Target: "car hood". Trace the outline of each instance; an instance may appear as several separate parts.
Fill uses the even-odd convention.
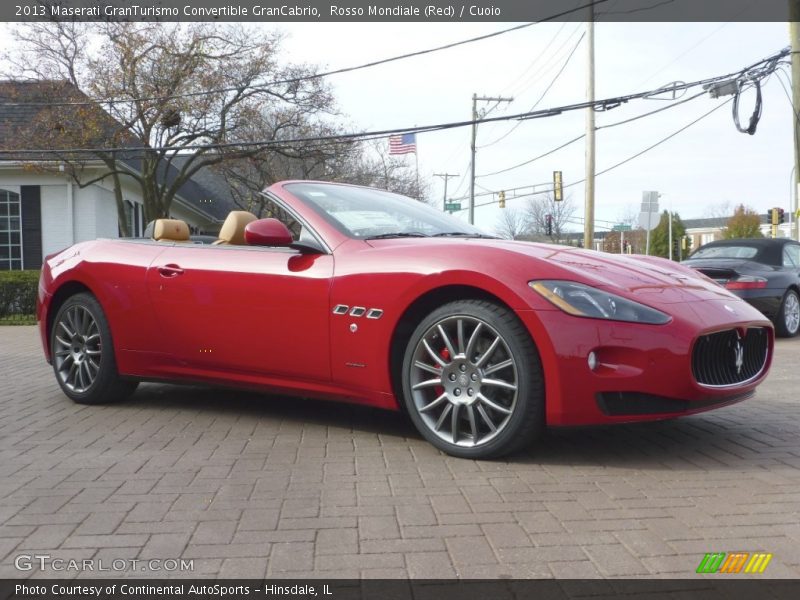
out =
[[[711,300],[729,300],[738,301],[737,297],[705,276],[687,267],[665,259],[640,255],[616,255],[556,245],[492,240],[476,240],[476,241],[530,257],[557,267],[562,273],[561,277],[581,282],[630,297],[647,304],[667,304]]]

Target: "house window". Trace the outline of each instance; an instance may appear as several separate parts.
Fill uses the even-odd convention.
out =
[[[22,270],[21,204],[19,194],[10,190],[0,189],[0,270]]]
[[[125,199],[124,204],[126,223],[130,237],[141,237],[143,234],[143,205]]]

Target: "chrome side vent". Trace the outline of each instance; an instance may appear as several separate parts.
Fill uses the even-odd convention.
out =
[[[342,315],[347,314],[349,307],[348,305],[339,304],[334,307],[332,313],[338,315]]]
[[[366,307],[362,307],[354,306],[350,311],[350,316],[355,317],[360,317],[364,315],[366,311]]]
[[[384,311],[380,309],[372,308],[367,311],[366,319],[378,319],[382,317]]]

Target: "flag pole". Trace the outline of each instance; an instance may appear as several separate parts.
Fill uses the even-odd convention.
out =
[[[415,156],[416,172],[416,187],[417,199],[421,201],[421,196],[419,182],[419,169],[418,154],[415,147],[415,153],[414,151]]]

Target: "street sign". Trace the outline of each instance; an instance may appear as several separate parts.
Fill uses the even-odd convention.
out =
[[[461,203],[457,202],[448,202],[450,203],[445,203],[445,210],[451,212],[461,210]]]
[[[646,191],[642,193],[642,203],[641,212],[645,213],[650,212],[658,212],[659,208],[658,204],[658,199],[660,195],[657,191]]]
[[[628,224],[621,223],[621,224],[614,225],[612,228],[613,231],[630,231],[632,230],[632,226]]]
[[[660,195],[657,191],[644,191],[642,194],[642,200],[641,211],[638,218],[638,223],[641,228],[649,231],[655,228],[658,224],[660,220],[659,212],[659,204],[658,199]]]

